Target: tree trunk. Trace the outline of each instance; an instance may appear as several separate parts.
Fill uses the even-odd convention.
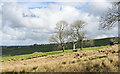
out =
[[[62,47],[63,51],[64,53],[64,47]]]
[[[80,50],[82,50],[82,41],[80,39]]]
[[[77,49],[76,48],[76,44],[77,43],[73,42],[73,50]]]
[[[62,44],[62,49],[64,53],[64,48],[65,50],[64,45],[64,44]]]
[[[73,50],[75,50],[75,44],[73,44]]]

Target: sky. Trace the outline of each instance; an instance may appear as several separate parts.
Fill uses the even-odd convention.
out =
[[[27,2],[22,2],[18,1],[12,2],[6,2],[0,3],[0,24],[3,24],[1,25],[0,26],[0,35],[1,41],[0,45],[22,45],[41,44],[50,44],[49,39],[52,34],[54,34],[56,23],[59,21],[64,20],[70,24],[74,22],[76,20],[82,20],[89,24],[87,24],[84,29],[85,31],[86,29],[86,36],[90,38],[91,39],[97,39],[110,37],[114,37],[118,36],[118,28],[117,26],[110,30],[99,30],[99,21],[100,17],[104,15],[107,10],[111,7],[111,3],[107,0],[101,0],[101,2],[100,2],[97,0],[93,0],[92,2],[88,1],[72,2],[33,2],[35,1]]]

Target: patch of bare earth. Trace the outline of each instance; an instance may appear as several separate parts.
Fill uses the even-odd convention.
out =
[[[120,51],[118,49],[118,45],[114,45],[103,49],[99,49],[98,51],[94,50],[84,50],[76,52],[66,53],[59,54],[55,55],[51,55],[43,57],[36,58],[23,60],[10,61],[2,62],[2,72],[116,72],[118,71],[119,63],[118,58],[118,54]]]

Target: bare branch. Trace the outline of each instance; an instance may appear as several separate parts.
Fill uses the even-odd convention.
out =
[[[66,21],[59,21],[56,25],[56,29],[55,27],[56,31],[58,33],[52,36],[51,37],[50,41],[51,41],[60,45],[61,45],[61,46],[63,50],[64,53],[66,38],[67,37],[65,33],[66,28],[68,25]]]
[[[107,10],[107,14],[105,14],[105,15],[101,17],[100,22],[100,29],[108,29],[108,30],[112,28],[118,24],[116,23],[120,21],[119,16],[120,18],[120,11],[119,13],[118,8],[120,5],[120,1],[119,2],[115,2],[111,3],[113,4],[112,8],[109,8],[108,12]]]

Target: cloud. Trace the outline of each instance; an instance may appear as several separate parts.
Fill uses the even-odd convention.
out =
[[[0,44],[2,44],[2,7],[3,3],[0,3]]]
[[[75,3],[65,3],[61,2],[63,3],[55,3],[45,4],[40,3],[40,4],[33,3],[28,4],[30,3],[24,4],[26,3],[5,3],[3,7],[3,11],[4,13],[2,14],[3,18],[2,19],[3,25],[3,29],[0,33],[2,32],[3,33],[3,37],[2,42],[3,40],[3,45],[14,45],[32,44],[37,43],[42,44],[49,43],[49,39],[51,35],[52,34],[54,33],[54,29],[57,22],[61,20],[65,20],[66,21],[70,24],[76,20],[83,20],[89,24],[84,28],[87,30],[86,36],[93,38],[107,37],[112,36],[116,36],[117,32],[116,28],[112,30],[105,33],[104,31],[99,31],[98,29],[99,25],[98,21],[101,14],[100,13],[105,11],[107,9],[103,7],[107,4],[105,3],[101,3],[103,4],[97,5],[97,4],[92,2],[88,3],[89,2]],[[88,9],[81,9],[85,7]],[[101,5],[105,5],[103,6],[101,8]],[[42,8],[37,8],[40,6]],[[76,8],[76,7],[80,7],[81,8]],[[34,7],[31,9],[29,8]],[[111,33],[114,32],[114,34]],[[99,9],[101,10],[98,10]]]
[[[85,11],[96,16],[100,16],[104,14],[105,14],[105,13],[108,9],[109,8],[110,8],[112,4],[108,1],[106,0],[101,0],[101,2],[98,1],[100,0],[91,0],[94,2],[89,2],[87,7],[88,7]]]

